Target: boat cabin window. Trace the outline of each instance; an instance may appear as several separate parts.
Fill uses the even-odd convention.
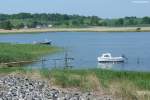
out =
[[[109,57],[109,55],[104,55],[104,57]]]

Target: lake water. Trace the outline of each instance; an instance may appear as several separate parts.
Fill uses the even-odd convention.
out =
[[[88,68],[105,68],[117,70],[124,70],[145,71],[150,71],[150,32],[52,32],[48,33],[25,34],[12,34],[0,35],[0,42],[22,43],[33,43],[33,41],[42,41],[46,39],[51,40],[53,41],[53,45],[59,46],[62,47],[67,48],[68,53],[69,57],[73,57],[75,61],[70,61],[69,64],[73,66],[75,68],[87,69]],[[98,56],[106,52],[110,52],[114,56],[120,56],[123,54],[129,59],[123,64],[98,64],[97,59]],[[27,65],[34,68],[45,67],[50,68],[54,67],[54,62],[55,61],[51,60],[43,63],[40,62]],[[51,59],[60,58],[64,58],[64,52],[53,55],[48,55],[43,58]],[[63,67],[64,65],[64,61],[57,61],[56,63],[56,67]]]

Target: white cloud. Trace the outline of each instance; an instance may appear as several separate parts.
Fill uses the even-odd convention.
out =
[[[146,0],[136,0],[132,1],[132,3],[139,4],[146,4],[150,3],[150,1]]]

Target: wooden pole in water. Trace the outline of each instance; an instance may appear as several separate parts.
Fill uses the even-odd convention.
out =
[[[65,56],[64,60],[65,64],[65,67],[68,68],[68,56],[67,52],[65,52]]]
[[[66,50],[65,54],[64,63],[64,68],[68,68],[72,66],[69,66],[69,62],[67,61],[72,60],[74,60],[74,58],[69,58],[68,56],[68,52]]]
[[[42,58],[42,68],[46,67],[45,66],[45,60],[43,56]]]
[[[57,68],[57,60],[63,60],[61,59],[53,59],[54,63],[54,68]]]

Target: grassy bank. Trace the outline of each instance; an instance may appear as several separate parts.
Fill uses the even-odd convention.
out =
[[[83,90],[84,91],[97,91],[114,95],[117,98],[121,98],[124,100],[149,100],[150,98],[150,73],[138,72],[123,72],[106,70],[95,69],[91,70],[54,70],[50,71],[50,75],[52,76],[52,79],[51,79],[54,84],[64,87],[75,87]],[[49,76],[49,73],[47,72],[43,72],[43,75],[47,77]]]
[[[41,45],[25,44],[16,44],[4,43],[0,43],[0,63],[16,62],[17,61],[28,61],[33,60],[37,58],[42,55],[50,53],[54,53],[58,51],[59,49],[57,47],[51,46]]]
[[[150,73],[148,72],[125,72],[105,70],[98,69],[84,70],[62,70],[58,69],[50,70],[45,69],[37,70],[29,70],[18,68],[6,68],[0,70],[0,73],[7,73],[18,72],[27,75],[31,77],[37,76],[37,74],[41,76],[43,78],[41,79],[46,79],[50,80],[50,84],[64,88],[69,88],[78,89],[82,91],[91,91],[104,94],[109,94],[114,96],[117,98],[122,98],[122,100],[149,100],[150,96]]]
[[[29,29],[20,29],[4,30],[0,29],[0,33],[2,34],[11,33],[30,33],[45,32],[150,32],[150,27],[141,27],[140,30],[137,30],[138,27],[92,27],[90,28],[52,28],[36,29],[37,28]]]

